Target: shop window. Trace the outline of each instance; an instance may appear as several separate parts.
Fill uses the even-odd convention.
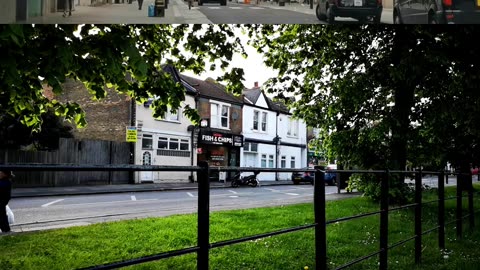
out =
[[[142,149],[152,149],[153,141],[152,135],[148,134],[143,134],[142,141]]]
[[[269,167],[272,168],[274,167],[274,157],[273,155],[269,155],[268,164],[269,162]]]
[[[286,156],[281,156],[281,168],[286,168]]]
[[[261,157],[261,166],[262,168],[266,168],[267,160],[267,156],[266,154],[262,154]]]
[[[169,149],[172,150],[178,150],[179,148],[179,140],[177,139],[170,138],[169,145]]]
[[[158,149],[168,149],[168,138],[163,137],[159,137],[158,144]]]
[[[293,155],[290,160],[291,164],[291,168],[295,168],[295,158]]]
[[[248,142],[244,144],[244,152],[257,152],[258,150],[258,143],[248,143]]]
[[[188,151],[189,149],[189,141],[187,140],[181,140],[180,143],[180,150],[184,151]]]

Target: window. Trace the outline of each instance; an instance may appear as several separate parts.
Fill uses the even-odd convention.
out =
[[[295,158],[293,155],[290,160],[291,164],[290,166],[291,168],[295,168]]]
[[[189,141],[187,140],[180,140],[180,150],[184,151],[188,151],[189,149]]]
[[[244,152],[257,152],[258,148],[258,143],[245,143],[244,146]]]
[[[168,138],[163,137],[159,137],[158,144],[158,149],[168,149]]]
[[[229,128],[229,114],[230,108],[229,106],[215,103],[211,103],[211,118],[210,123],[211,127]]]
[[[168,108],[168,111],[163,114],[160,118],[159,120],[170,121],[179,122],[180,120],[180,108],[179,108],[173,112],[170,111],[170,108]]]
[[[289,118],[289,125],[287,133],[287,135],[296,137],[298,133],[298,121],[291,118]]]
[[[264,112],[262,114],[262,131],[266,131],[267,123],[267,114],[268,113]]]
[[[253,124],[253,128],[254,130],[258,130],[258,123],[259,115],[259,111],[254,111]]]
[[[152,149],[153,139],[152,140],[152,135],[148,134],[143,134],[142,141],[142,149]]]
[[[169,145],[169,149],[172,150],[178,150],[179,148],[179,141],[178,139],[170,138]]]
[[[261,157],[261,166],[262,168],[266,168],[267,159],[267,155],[266,154],[262,154]]]
[[[275,167],[274,166],[274,156],[273,155],[269,155],[269,159],[268,160],[270,169],[271,168]]]
[[[281,156],[281,168],[286,168],[286,156]]]
[[[172,150],[189,151],[189,140],[184,139],[172,138],[163,137],[159,137],[158,140],[158,149],[168,150]]]

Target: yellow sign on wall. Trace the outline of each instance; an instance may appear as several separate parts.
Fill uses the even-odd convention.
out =
[[[137,140],[137,129],[136,127],[128,126],[126,128],[126,141],[129,142],[136,142]]]

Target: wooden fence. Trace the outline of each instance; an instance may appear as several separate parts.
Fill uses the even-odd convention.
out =
[[[128,164],[130,159],[130,151],[129,144],[124,142],[85,140],[80,141],[73,139],[61,138],[59,144],[59,149],[55,151],[31,151],[9,150],[0,150],[0,164],[23,164],[27,163],[42,164],[94,164],[98,165],[117,164]],[[129,173],[124,171],[120,172],[110,171],[91,171],[82,172],[70,171],[66,172],[60,171],[21,171],[15,172],[14,187],[41,187],[64,186],[89,185],[118,184],[125,184],[129,182]]]

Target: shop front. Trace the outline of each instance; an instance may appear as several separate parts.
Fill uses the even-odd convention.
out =
[[[232,134],[223,132],[214,131],[207,129],[201,129],[198,136],[197,159],[199,161],[206,161],[213,170],[211,170],[210,179],[217,181],[219,180],[219,173],[218,168],[225,167],[240,167],[240,149],[243,145],[243,135]],[[227,178],[230,178],[235,173],[227,173]]]

